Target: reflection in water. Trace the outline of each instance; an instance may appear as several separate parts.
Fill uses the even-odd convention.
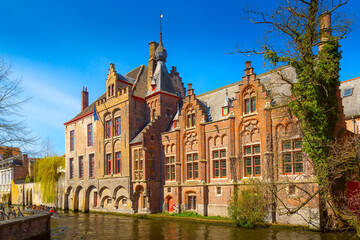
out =
[[[321,233],[308,231],[304,231],[281,229],[242,229],[231,226],[227,226],[170,221],[166,220],[152,220],[93,213],[89,214],[77,213],[61,213],[57,218],[52,218],[52,230],[51,239],[99,239],[103,240],[118,239],[141,239],[160,240],[164,239],[169,240],[190,240],[194,239],[199,240],[225,240],[229,239],[244,240],[260,239],[273,240],[287,240],[291,239],[312,240],[322,240],[349,239],[353,237],[353,234],[335,233]]]

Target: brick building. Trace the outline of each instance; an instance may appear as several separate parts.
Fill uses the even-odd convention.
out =
[[[307,197],[306,192],[315,192],[317,188],[311,164],[302,152],[302,138],[297,119],[283,107],[286,100],[290,95],[290,87],[280,79],[285,76],[296,82],[295,71],[290,67],[284,67],[257,76],[250,62],[246,62],[244,75],[240,81],[197,96],[190,83],[186,91],[175,67],[169,73],[165,65],[167,53],[160,39],[160,43],[149,42],[150,54],[147,67],[143,64],[125,75],[118,74],[111,63],[106,82],[106,92],[89,106],[87,89],[83,89],[81,112],[65,124],[66,150],[66,178],[65,209],[107,211],[130,213],[152,213],[164,211],[177,212],[186,210],[195,211],[203,215],[228,215],[227,208],[231,195],[236,188],[240,190],[248,188],[252,179],[274,184],[280,200],[292,208]],[[319,199],[315,196],[294,216],[285,215],[281,204],[273,205],[269,215],[268,221],[305,225],[319,225]],[[339,128],[345,128],[342,106],[340,104],[340,115]],[[99,120],[95,120],[95,113]]]
[[[33,172],[33,167],[35,162],[35,158],[28,158],[27,154],[21,154],[20,149],[18,148],[11,148],[14,155],[5,159],[0,159],[0,202],[11,202],[11,193],[12,181],[18,179],[24,179],[28,176],[32,176]]]

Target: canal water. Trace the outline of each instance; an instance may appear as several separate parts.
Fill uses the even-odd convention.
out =
[[[113,215],[92,213],[88,214],[67,212],[69,213],[62,213],[57,217],[52,217],[52,226],[51,239],[95,239],[108,240],[112,239],[161,240],[165,239],[174,240],[236,240],[260,240],[264,239],[269,240],[288,240],[292,239],[311,240],[328,240],[343,239],[347,240],[354,239],[354,234],[346,233],[322,233],[309,231],[280,229],[246,229],[228,226],[194,223],[164,220],[140,219]]]

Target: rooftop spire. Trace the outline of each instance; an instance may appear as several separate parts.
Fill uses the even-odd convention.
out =
[[[162,44],[162,23],[161,25],[162,21],[163,15],[161,12],[161,9],[160,12],[160,44]]]
[[[162,43],[162,32],[161,25],[162,21],[161,20],[163,17],[160,10],[160,43],[155,52],[155,56],[158,61],[163,61],[165,62],[167,57],[167,53]]]

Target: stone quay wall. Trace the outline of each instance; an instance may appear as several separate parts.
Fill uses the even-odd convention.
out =
[[[20,240],[41,239],[50,239],[51,224],[50,226],[51,220],[51,213],[40,213],[34,215],[17,218],[12,219],[3,221],[0,221],[0,239],[15,240]]]

